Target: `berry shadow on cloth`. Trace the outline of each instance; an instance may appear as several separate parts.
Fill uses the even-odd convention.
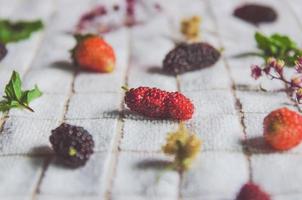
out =
[[[248,154],[268,154],[279,153],[283,151],[279,151],[275,150],[268,145],[262,136],[260,136],[258,137],[250,138],[246,140],[240,140],[240,143],[243,147],[244,151]]]

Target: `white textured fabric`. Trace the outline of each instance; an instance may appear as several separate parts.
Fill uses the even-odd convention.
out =
[[[251,57],[236,59],[232,56],[256,49],[253,37],[255,31],[262,31],[268,34],[278,32],[290,35],[300,44],[302,43],[302,17],[300,0],[266,0],[265,4],[270,4],[278,11],[279,17],[276,23],[263,25],[256,28],[233,17],[232,12],[235,7],[242,4],[245,0],[171,0],[157,1],[163,5],[163,13],[155,15],[153,9],[155,0],[146,0],[145,6],[150,12],[144,12],[143,7],[138,7],[138,14],[146,23],[130,28],[122,28],[114,32],[105,34],[104,38],[113,46],[117,59],[116,70],[110,74],[100,74],[82,71],[74,74],[74,67],[71,63],[69,51],[75,43],[71,33],[82,13],[99,4],[105,4],[111,8],[115,4],[121,1],[99,0],[0,0],[0,16],[12,19],[32,19],[41,18],[45,24],[44,30],[34,34],[27,40],[8,45],[8,55],[0,64],[0,93],[1,95],[13,69],[21,74],[25,88],[32,88],[36,83],[45,94],[31,104],[36,113],[12,109],[7,116],[0,114],[0,199],[12,200],[27,199],[52,200],[94,200],[98,199],[129,200],[174,200],[178,199],[193,200],[233,200],[243,184],[251,180],[258,184],[277,200],[300,200],[302,196],[301,183],[302,179],[301,160],[302,145],[284,153],[274,152],[264,142],[262,136],[262,122],[267,113],[277,108],[285,106],[297,111],[293,103],[285,93],[271,91],[282,88],[281,82],[268,80],[254,81],[250,76],[250,64],[261,64],[261,59]],[[195,106],[195,113],[192,119],[186,122],[187,126],[203,140],[202,152],[192,170],[181,177],[179,173],[172,171],[162,172],[170,158],[161,153],[161,146],[164,142],[168,132],[177,129],[177,122],[166,120],[154,120],[131,113],[122,106],[124,92],[120,87],[126,84],[130,87],[147,86],[173,91],[179,90],[191,99]],[[202,39],[218,48],[224,48],[222,57],[213,67],[180,75],[177,79],[160,72],[163,58],[174,45],[170,37],[175,35],[179,28],[179,19],[194,15],[202,15]],[[72,124],[82,126],[91,133],[95,141],[95,153],[83,168],[72,170],[61,166],[55,159],[50,149],[49,138],[52,129],[56,128],[62,121]],[[269,92],[259,91],[260,81]],[[248,146],[250,157],[244,150],[244,145]],[[118,20],[121,16],[112,16],[112,20]],[[255,0],[261,3],[265,1]]]

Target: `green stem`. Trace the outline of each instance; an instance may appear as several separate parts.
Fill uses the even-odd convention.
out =
[[[21,106],[28,110],[32,112],[34,112],[34,110],[28,106],[24,104],[20,104]]]
[[[226,48],[222,47],[217,50],[221,53],[222,53],[226,50],[224,49]]]
[[[237,58],[241,58],[251,56],[257,56],[261,57],[265,56],[261,53],[253,52],[248,52],[244,53],[241,53],[233,56],[231,57]]]

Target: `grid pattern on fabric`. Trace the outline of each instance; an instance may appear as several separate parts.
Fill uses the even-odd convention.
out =
[[[279,17],[276,23],[255,27],[241,21],[232,16],[232,9],[246,1],[242,0],[169,0],[162,2],[170,7],[168,15],[152,16],[148,23],[128,29],[122,28],[103,37],[115,48],[117,59],[117,67],[112,74],[95,74],[87,72],[75,72],[70,63],[69,50],[74,46],[74,39],[67,33],[72,30],[81,14],[95,5],[102,3],[113,4],[118,1],[84,0],[43,0],[0,0],[0,16],[12,19],[32,19],[41,18],[46,25],[44,30],[33,35],[30,39],[8,46],[9,55],[0,63],[0,91],[2,92],[13,70],[19,71],[26,87],[31,88],[36,82],[44,93],[42,97],[32,103],[35,114],[13,109],[6,115],[0,115],[0,199],[74,199],[94,199],[134,200],[151,199],[174,200],[183,198],[187,200],[204,199],[233,199],[243,184],[250,180],[256,182],[276,199],[298,199],[302,197],[301,181],[302,145],[283,153],[271,152],[261,139],[262,135],[262,121],[266,114],[274,109],[285,106],[295,110],[301,110],[284,92],[263,92],[258,89],[259,83],[251,79],[249,66],[253,63],[262,61],[257,58],[234,59],[233,55],[255,49],[254,35],[255,31],[261,31],[267,34],[278,32],[292,36],[300,44],[302,40],[302,17],[300,0],[266,0],[265,4],[271,4],[278,11]],[[166,172],[157,180],[161,164],[168,159],[159,151],[168,132],[177,128],[177,123],[165,120],[152,120],[127,112],[123,102],[122,84],[130,87],[149,86],[171,91],[179,90],[192,100],[196,109],[193,119],[187,122],[188,127],[196,132],[203,141],[202,152],[194,168],[183,176],[173,171]],[[159,72],[164,56],[175,44],[165,35],[173,35],[176,29],[175,25],[181,18],[193,15],[202,15],[202,39],[216,47],[224,49],[223,56],[213,67],[180,75],[176,77],[168,76]],[[52,152],[48,150],[50,131],[58,126],[62,121],[85,127],[92,135],[95,141],[95,152],[87,164],[82,168],[75,170],[66,169],[56,164]],[[283,86],[277,82],[264,80],[263,85],[269,89],[278,89]],[[254,0],[260,3],[264,1]]]

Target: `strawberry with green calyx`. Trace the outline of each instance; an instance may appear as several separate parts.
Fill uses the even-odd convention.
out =
[[[116,61],[115,54],[113,48],[102,38],[96,35],[89,34],[85,35],[74,35],[77,42],[76,46],[71,50],[73,62],[78,66],[83,69],[97,72],[108,73],[113,71],[115,67]]]
[[[302,116],[299,114],[286,108],[281,108],[271,112],[270,114],[266,116],[263,123],[264,127],[264,137],[267,143],[272,147],[277,150],[287,150],[292,148],[296,146],[301,142],[302,136]]]

